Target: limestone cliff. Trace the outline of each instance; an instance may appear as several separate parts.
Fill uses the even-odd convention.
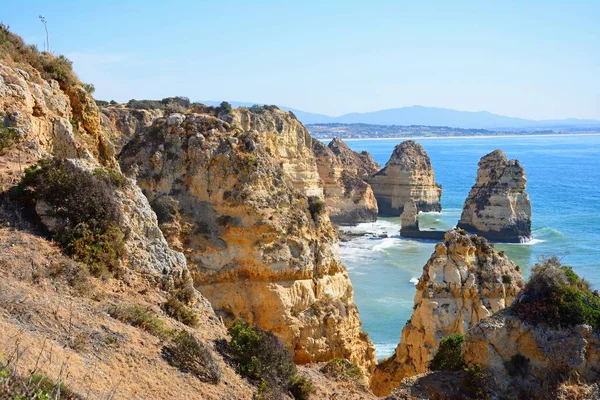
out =
[[[119,153],[124,145],[133,138],[137,130],[150,126],[155,119],[164,116],[165,112],[161,109],[132,109],[120,104],[119,106],[110,106],[101,108],[101,122],[103,131],[108,135],[115,147],[115,152]]]
[[[402,337],[394,355],[379,364],[371,382],[372,389],[376,395],[385,395],[399,385],[403,378],[425,372],[442,338],[455,333],[465,333],[481,320],[511,304],[524,283],[514,264],[503,253],[499,253],[482,238],[476,236],[470,237],[463,229],[455,229],[446,233],[445,241],[436,245],[434,252],[423,269],[423,273],[416,287],[414,313],[402,331]]]
[[[241,107],[223,117],[234,128],[247,132],[259,134],[262,142],[269,153],[279,164],[287,180],[294,188],[299,190],[308,196],[323,198],[323,189],[317,169],[315,157],[312,151],[312,143],[316,140],[311,137],[308,131],[304,126],[293,114],[282,111],[273,106],[264,106],[261,112],[252,112],[248,109]]]
[[[359,154],[352,151],[339,139],[335,139],[327,146],[317,140],[313,141],[313,150],[315,155],[319,174],[323,182],[324,194],[327,207],[332,222],[342,225],[376,221],[377,215],[377,203],[371,187],[362,178],[376,170],[374,164],[368,153]]]
[[[20,163],[26,163],[28,159],[35,159],[43,156],[54,155],[59,157],[95,159],[106,165],[114,165],[114,151],[111,143],[103,135],[100,126],[99,112],[92,97],[80,86],[76,85],[63,90],[55,80],[44,80],[36,70],[27,70],[0,61],[0,118],[4,127],[14,129],[18,134],[14,145],[22,151],[7,155],[6,162],[17,162],[17,155],[21,157]]]
[[[441,211],[440,201],[442,190],[440,185],[436,183],[433,169],[430,159],[420,144],[412,140],[402,142],[396,146],[389,160],[382,170],[371,176],[368,180],[375,194],[377,201],[380,215],[397,217],[401,215],[405,203],[410,200],[414,201],[419,211]]]
[[[526,323],[506,310],[476,324],[466,335],[464,351],[466,362],[483,366],[490,371],[493,382],[493,392],[509,393],[513,396],[523,395],[517,390],[525,388],[533,389],[534,385],[539,385],[544,382],[547,386],[554,379],[568,379],[576,376],[576,382],[600,382],[600,332],[592,330],[590,326],[582,325],[564,329]]]
[[[374,350],[368,337],[363,333],[347,272],[339,260],[336,235],[327,215],[323,201],[313,195],[322,193],[310,137],[303,126],[291,115],[276,109],[264,109],[260,114],[241,108],[224,117],[228,122],[207,114],[173,115],[158,120],[129,143],[120,154],[123,170],[133,175],[157,212],[163,229],[170,243],[184,251],[193,274],[196,286],[210,301],[217,312],[229,321],[241,317],[277,334],[292,352],[298,363],[326,360],[336,357],[349,358],[367,373],[374,367]]]
[[[525,241],[531,237],[531,205],[526,189],[527,182],[524,169],[518,160],[508,160],[502,150],[496,150],[481,158],[475,184],[472,188],[465,202],[458,226],[494,241],[516,242]]]

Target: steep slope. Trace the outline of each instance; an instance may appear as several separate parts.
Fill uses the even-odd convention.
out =
[[[105,133],[111,140],[115,147],[115,152],[119,153],[124,145],[133,138],[137,130],[150,126],[155,119],[164,116],[164,110],[158,109],[132,109],[120,104],[120,106],[115,106],[103,107],[101,110],[101,122],[102,128]]]
[[[384,168],[367,179],[373,189],[378,205],[380,215],[397,217],[401,215],[405,203],[410,200],[414,201],[419,211],[441,211],[440,199],[442,191],[441,186],[436,183],[433,168],[430,160],[421,145],[414,141],[410,140],[401,143],[395,147],[391,156]]]
[[[313,141],[313,151],[315,155],[319,174],[323,182],[324,194],[328,212],[333,223],[344,225],[375,221],[377,217],[377,203],[370,185],[362,179],[377,170],[376,165],[368,153],[359,154],[352,151],[340,139],[335,139],[327,146],[317,140]]]
[[[322,190],[312,149],[312,140],[302,125],[288,113],[275,109],[265,109],[260,114],[241,108],[222,116],[231,123],[207,114],[173,115],[158,120],[126,146],[121,154],[121,164],[125,171],[133,175],[157,212],[164,232],[172,245],[183,250],[190,265],[196,286],[210,301],[217,312],[228,321],[241,317],[277,334],[293,353],[298,363],[326,360],[336,357],[348,358],[368,374],[374,365],[374,352],[371,342],[362,331],[347,272],[339,260],[336,235],[321,201]]]
[[[458,226],[466,230],[496,241],[519,242],[528,240],[531,235],[531,205],[526,189],[527,180],[524,169],[518,160],[508,160],[502,150],[496,150],[481,158],[475,184],[472,188],[465,202]]]
[[[455,333],[465,334],[468,329],[483,319],[511,304],[524,283],[514,264],[503,254],[497,252],[482,238],[469,236],[464,230],[456,229],[446,232],[445,241],[436,245],[435,251],[423,269],[423,273],[418,283],[413,314],[402,331],[402,337],[395,354],[378,365],[371,383],[372,391],[378,395],[385,395],[399,385],[403,378],[425,372],[442,338]]]

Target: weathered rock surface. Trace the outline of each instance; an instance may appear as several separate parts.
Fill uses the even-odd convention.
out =
[[[121,105],[117,106],[102,107],[101,112],[101,122],[103,131],[108,135],[115,147],[115,152],[119,153],[124,145],[133,138],[137,130],[145,128],[151,125],[154,120],[164,116],[164,110],[158,109],[132,109]]]
[[[368,337],[363,333],[347,272],[339,260],[336,234],[326,213],[312,195],[322,193],[310,137],[303,126],[289,114],[274,109],[257,115],[243,108],[231,112],[227,122],[209,115],[174,115],[156,120],[153,125],[131,141],[121,152],[121,164],[124,170],[134,175],[155,209],[169,241],[184,251],[197,288],[210,300],[216,311],[228,321],[241,317],[273,332],[281,338],[299,363],[326,360],[336,357],[346,358],[359,365],[367,375],[374,365],[374,349]]]
[[[99,123],[99,112],[92,97],[80,86],[73,86],[65,93],[56,81],[47,81],[42,79],[37,72],[24,70],[0,62],[0,108],[3,112],[2,119],[4,126],[16,129],[20,135],[23,157],[39,158],[43,156],[53,155],[59,157],[96,159],[103,164],[114,164],[112,144],[102,135]]]
[[[323,182],[324,194],[327,207],[332,222],[342,225],[347,225],[375,221],[377,217],[377,203],[371,187],[363,179],[375,170],[375,165],[368,153],[359,154],[352,151],[339,139],[335,139],[327,146],[317,140],[313,140],[313,150],[316,157],[316,161],[319,174]]]
[[[230,123],[233,127],[246,132],[260,133],[260,137],[263,144],[272,157],[278,161],[288,181],[297,189],[309,196],[323,197],[323,189],[317,169],[315,157],[312,151],[312,143],[317,140],[311,137],[308,131],[301,122],[297,120],[293,114],[276,109],[266,110],[260,113],[253,113],[249,109],[241,107],[228,115],[224,116],[225,120]]]
[[[571,328],[557,329],[542,325],[534,325],[520,320],[517,316],[511,315],[508,309],[478,323],[466,335],[464,350],[466,362],[481,365],[490,370],[495,392],[504,393],[510,397],[520,395],[518,389],[528,388],[548,382],[569,371],[572,377],[577,374],[576,382],[600,383],[600,332],[592,330],[591,326],[581,325]],[[508,372],[512,363],[514,368],[512,374]],[[522,362],[516,362],[514,357],[520,357]],[[600,396],[598,389],[596,386],[596,396]]]
[[[526,189],[527,182],[524,169],[518,160],[508,160],[502,150],[496,150],[481,158],[475,184],[472,188],[465,202],[458,226],[466,230],[495,241],[520,242],[529,239],[531,235],[531,205]]]
[[[377,201],[380,215],[397,217],[401,215],[405,203],[410,200],[414,201],[419,211],[441,211],[440,201],[442,190],[440,185],[436,183],[433,168],[430,160],[422,146],[413,140],[403,142],[396,146],[389,160],[382,170],[371,176],[368,180],[375,194]]]
[[[498,253],[482,238],[476,236],[470,237],[463,229],[454,229],[446,233],[445,242],[437,244],[434,252],[423,269],[423,273],[417,285],[413,315],[402,331],[402,337],[394,355],[379,364],[371,382],[371,387],[376,395],[385,395],[399,385],[403,378],[425,372],[442,338],[455,333],[465,334],[473,326],[483,319],[511,304],[517,294],[524,285],[523,280],[513,263],[502,253]]]

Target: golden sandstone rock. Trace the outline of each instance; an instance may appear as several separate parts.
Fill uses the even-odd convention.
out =
[[[372,391],[378,395],[385,395],[399,385],[403,378],[425,372],[442,338],[455,333],[463,334],[480,321],[510,305],[524,284],[523,280],[515,266],[505,255],[494,250],[485,239],[478,237],[469,237],[465,230],[455,229],[446,233],[445,241],[436,245],[434,252],[423,269],[423,273],[417,285],[413,315],[402,331],[402,337],[394,355],[378,365],[371,383]]]
[[[322,361],[337,357],[346,358],[360,366],[367,376],[375,364],[374,347],[362,330],[348,275],[338,256],[337,238],[322,201],[322,188],[311,146],[312,139],[303,126],[291,114],[275,109],[265,109],[260,114],[241,108],[219,118],[208,114],[173,115],[158,120],[124,148],[121,155],[121,164],[125,171],[137,176],[138,183],[157,211],[161,224],[171,242],[183,248],[197,288],[208,298],[218,314],[230,321],[240,317],[272,331],[282,339],[298,363]]]
[[[417,207],[418,211],[441,211],[440,199],[442,191],[441,186],[436,183],[433,168],[430,160],[422,146],[413,140],[403,142],[396,146],[389,160],[383,169],[372,176],[367,180],[370,184],[377,200],[380,215],[397,217],[401,215],[404,205],[408,201],[413,200]]]

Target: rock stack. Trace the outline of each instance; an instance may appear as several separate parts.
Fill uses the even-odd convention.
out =
[[[323,182],[324,194],[331,221],[340,225],[350,225],[365,222],[371,222],[376,220],[378,211],[376,200],[370,185],[362,179],[379,170],[378,166],[367,152],[357,153],[351,150],[341,139],[336,138],[327,146],[317,140],[313,141],[313,150],[316,157],[318,172]]]
[[[496,150],[481,158],[475,184],[472,188],[465,202],[458,227],[487,238],[494,241],[509,242],[522,242],[528,240],[531,235],[531,205],[526,189],[527,180],[523,166],[516,160],[509,160],[501,150]]]
[[[492,246],[483,238],[475,236],[471,237],[462,229],[454,229],[446,233],[444,242],[436,244],[435,251],[423,269],[423,273],[416,287],[415,304],[412,316],[403,329],[401,340],[394,355],[378,365],[370,386],[376,395],[385,395],[399,385],[403,378],[425,372],[442,338],[452,334],[463,333],[483,319],[511,304],[517,294],[524,285],[523,279],[513,263],[504,254],[496,252]]]
[[[430,159],[420,144],[412,140],[402,142],[396,146],[389,160],[383,169],[370,177],[368,181],[371,185],[378,203],[379,215],[397,217],[401,215],[406,202],[410,200],[414,201],[418,211],[441,211],[440,201],[442,190],[440,185],[436,183],[433,169]]]

